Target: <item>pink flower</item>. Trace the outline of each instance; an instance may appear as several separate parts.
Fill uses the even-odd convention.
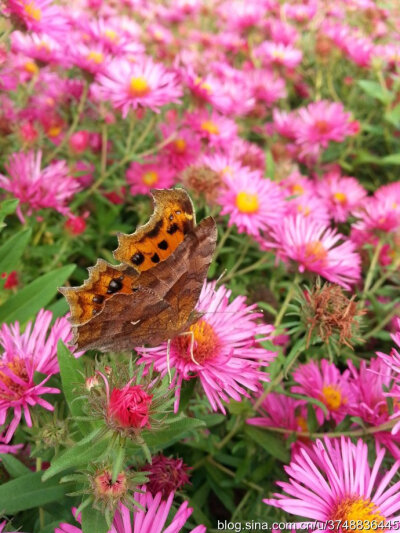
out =
[[[131,185],[131,194],[145,194],[149,195],[152,189],[159,189],[170,188],[174,183],[174,178],[176,173],[173,169],[166,166],[161,162],[146,163],[142,164],[136,162],[132,162],[126,172],[126,177],[127,183]]]
[[[56,39],[46,34],[36,33],[25,34],[19,31],[14,31],[11,35],[11,44],[13,52],[18,52],[25,55],[29,58],[35,59],[47,64],[47,63],[56,64],[66,64],[66,59],[63,55],[63,50],[60,43]]]
[[[253,236],[259,235],[260,231],[265,230],[274,225],[281,222],[287,208],[283,193],[277,184],[266,178],[261,177],[260,171],[252,171],[244,167],[242,167],[231,180],[226,174],[225,183],[225,187],[221,189],[217,202],[222,206],[221,215],[229,215],[228,225],[232,227],[235,223],[241,233],[245,232]]]
[[[262,61],[264,65],[268,66],[273,64],[276,65],[280,65],[292,69],[296,67],[301,63],[303,55],[302,51],[290,45],[286,45],[282,43],[278,43],[271,41],[265,41],[257,47],[254,52],[256,57],[259,57]]]
[[[20,421],[23,412],[27,424],[30,428],[32,423],[29,409],[37,404],[48,410],[53,410],[53,406],[41,397],[44,394],[61,392],[58,389],[44,386],[51,376],[59,371],[57,357],[57,344],[60,339],[65,343],[71,340],[72,336],[70,325],[66,318],[59,318],[49,330],[53,314],[49,311],[41,310],[37,315],[35,324],[29,321],[23,334],[20,331],[20,327],[18,322],[10,326],[3,324],[0,331],[0,344],[4,350],[0,360],[0,426],[6,422],[8,411],[13,410],[13,417],[8,427],[4,440],[5,444],[10,441]],[[35,384],[34,379],[35,372],[48,375],[39,384]],[[82,352],[75,354],[75,357],[80,356]]]
[[[253,70],[248,73],[248,81],[252,94],[257,101],[260,101],[270,106],[278,100],[286,97],[286,89],[285,82],[282,78],[278,77],[264,69],[256,69],[258,70]]]
[[[18,18],[26,27],[30,31],[41,33],[42,32],[50,35],[59,36],[60,32],[64,32],[68,31],[69,27],[68,21],[66,17],[59,6],[55,5],[52,0],[6,0],[7,11]]]
[[[182,335],[173,339],[170,346],[170,366],[175,372],[171,386],[175,387],[177,399],[175,409],[178,409],[180,390],[183,380],[189,380],[198,377],[213,409],[226,413],[222,401],[228,401],[230,397],[237,401],[241,401],[241,396],[249,397],[246,388],[257,392],[261,381],[268,381],[268,375],[259,366],[267,366],[276,354],[261,347],[259,342],[270,337],[273,327],[256,322],[262,314],[255,312],[255,305],[249,306],[245,305],[245,297],[239,296],[229,303],[230,291],[222,286],[215,290],[215,283],[204,284],[196,309],[203,315],[200,319],[188,329],[193,335],[193,358],[190,352],[191,342],[191,335]],[[149,366],[154,363],[155,369],[164,375],[168,372],[167,345],[163,344],[154,348],[136,348],[137,352],[142,356],[138,362]]]
[[[277,483],[283,490],[283,494],[275,494],[274,498],[263,500],[266,504],[282,509],[286,512],[322,522],[329,520],[340,520],[342,524],[351,520],[377,521],[377,523],[400,519],[398,512],[400,508],[400,481],[390,484],[398,470],[400,462],[396,461],[389,471],[381,470],[385,452],[383,448],[378,449],[376,458],[372,468],[368,464],[368,446],[360,438],[356,444],[343,437],[339,439],[331,439],[318,440],[309,449],[302,448],[295,452],[290,465],[285,468],[290,481]],[[344,533],[346,529],[338,528],[337,530]]]
[[[165,140],[174,135],[173,140],[165,145],[160,153],[160,157],[165,161],[167,167],[172,167],[178,171],[182,170],[191,164],[194,163],[201,149],[200,140],[199,136],[188,128],[179,128],[179,126],[172,124],[161,124],[160,128],[162,135]]]
[[[149,420],[149,410],[153,396],[146,393],[140,385],[132,385],[128,384],[121,389],[113,388],[111,391],[108,406],[108,416],[115,420],[118,425],[124,428],[137,428],[150,427]]]
[[[192,513],[193,509],[189,507],[187,501],[182,503],[170,521],[169,525],[165,527],[172,505],[174,496],[172,491],[166,500],[162,500],[162,493],[160,492],[153,497],[150,492],[136,493],[132,495],[135,501],[141,505],[144,509],[135,508],[133,513],[123,504],[120,505],[115,515],[111,528],[108,533],[179,533]],[[82,529],[63,522],[59,528],[55,528],[55,533],[82,533]],[[204,526],[200,525],[191,530],[191,533],[205,533],[206,529]],[[81,515],[76,516],[76,509],[72,509],[77,522],[81,523]]]
[[[200,137],[207,141],[211,148],[212,147],[227,148],[237,137],[237,125],[234,121],[215,112],[209,113],[204,110],[191,113],[186,113],[185,122],[188,127],[198,133]]]
[[[310,103],[307,107],[301,108],[297,111],[296,129],[295,133],[296,137],[296,143],[301,146],[301,153],[304,155],[317,155],[321,149],[326,149],[330,141],[341,142],[348,136],[354,135],[358,131],[355,124],[351,119],[350,113],[345,113],[342,103],[338,102],[321,101]]]
[[[365,190],[356,179],[357,178],[341,176],[340,171],[334,170],[324,175],[322,179],[317,184],[317,195],[324,200],[325,205],[327,205],[333,219],[337,222],[345,222],[352,211],[358,207],[367,194]]]
[[[350,373],[347,369],[342,375],[333,363],[329,363],[326,359],[322,359],[319,364],[313,361],[298,366],[293,375],[293,379],[299,384],[291,387],[292,392],[318,399],[325,405],[331,418],[338,424],[345,417],[348,412],[348,405],[354,401],[355,395],[349,381]],[[324,418],[322,410],[317,407],[317,412],[320,414],[319,419]]]
[[[300,272],[308,271],[313,272],[325,278],[346,288],[360,279],[361,272],[359,255],[355,251],[355,245],[333,229],[322,223],[311,218],[300,215],[295,216],[291,215],[282,220],[281,224],[275,226],[271,233],[276,243],[277,255],[285,261],[292,260],[298,263],[298,268]],[[342,240],[344,241],[338,244]]]
[[[10,156],[9,163],[5,165],[9,177],[0,174],[0,187],[12,193],[23,204],[27,204],[28,208],[27,213],[29,215],[34,211],[44,208],[52,208],[63,214],[68,214],[69,210],[65,204],[80,188],[79,183],[69,176],[68,168],[65,161],[55,161],[45,168],[41,170],[41,161],[42,155],[41,150],[35,154],[32,150],[26,154],[22,152],[15,153]],[[19,205],[17,211],[19,217],[24,223],[24,217]]]
[[[121,109],[124,119],[130,110],[140,107],[148,108],[158,113],[162,106],[172,103],[178,103],[183,90],[178,86],[175,74],[165,69],[163,65],[156,63],[149,57],[141,57],[134,64],[125,60],[116,59],[107,65],[104,73],[98,74],[96,90],[100,97],[105,100],[110,100],[115,109]]]
[[[284,428],[288,430],[287,437],[291,432],[302,431],[307,431],[307,415],[306,402],[303,400],[298,400],[282,394],[274,393],[269,393],[263,401],[260,407],[260,412],[261,416],[247,419],[246,422],[251,425],[262,427],[273,427]]]

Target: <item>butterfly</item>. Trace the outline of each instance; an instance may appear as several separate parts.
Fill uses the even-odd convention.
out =
[[[80,349],[97,349],[101,351],[125,351],[141,345],[156,346],[188,331],[191,325],[199,319],[200,315],[195,308],[215,250],[217,237],[216,223],[212,217],[205,218],[197,226],[192,200],[183,188],[152,191],[154,211],[148,222],[129,235],[118,233],[118,246],[113,255],[121,264],[114,266],[101,259],[89,270],[89,278],[80,287],[62,287],[58,290],[65,296],[70,307],[70,319],[74,334],[73,343]]]

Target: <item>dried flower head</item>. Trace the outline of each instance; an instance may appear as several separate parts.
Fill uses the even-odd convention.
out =
[[[171,493],[176,491],[189,482],[189,478],[188,473],[189,467],[183,463],[183,459],[168,458],[161,454],[160,454],[152,458],[152,463],[144,466],[142,471],[146,471],[149,479],[146,485],[146,489],[154,496],[161,491],[163,499],[167,499]]]
[[[180,179],[182,184],[199,195],[204,195],[206,201],[212,203],[221,187],[223,183],[222,175],[219,173],[206,166],[202,166],[190,165],[181,174]]]
[[[366,312],[358,308],[354,294],[350,299],[346,296],[343,290],[339,285],[326,283],[321,287],[319,279],[312,291],[306,290],[303,294],[302,310],[305,323],[308,331],[307,340],[308,347],[314,334],[326,343],[334,334],[338,335],[339,343],[352,348],[352,342],[361,340],[358,334],[360,323],[359,318]]]

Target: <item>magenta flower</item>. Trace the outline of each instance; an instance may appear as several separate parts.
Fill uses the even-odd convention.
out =
[[[324,522],[328,520],[340,520],[342,524],[351,520],[362,520],[366,523],[375,520],[379,524],[400,519],[398,512],[400,508],[400,481],[389,485],[399,468],[400,462],[396,461],[389,471],[381,471],[385,452],[383,448],[378,449],[377,456],[372,468],[368,464],[368,445],[360,440],[354,445],[350,439],[330,439],[325,438],[323,442],[319,440],[309,449],[303,448],[294,453],[291,463],[285,470],[289,478],[289,482],[277,482],[284,492],[264,501],[265,503],[282,509],[288,513]],[[335,530],[338,522],[334,523]]]
[[[116,513],[111,528],[108,533],[179,533],[192,513],[193,509],[189,507],[187,501],[182,503],[170,522],[164,529],[173,502],[174,494],[172,491],[166,500],[162,500],[162,492],[158,492],[154,497],[148,492],[145,493],[135,493],[133,497],[144,509],[135,508],[133,513],[125,506],[121,503]],[[62,523],[59,528],[55,528],[55,533],[82,533],[82,529],[66,523]],[[191,533],[205,533],[206,529],[204,525],[200,525],[191,530]],[[76,516],[76,509],[72,509],[77,522],[81,523],[81,515]]]
[[[284,428],[288,430],[287,437],[291,432],[302,431],[307,431],[307,410],[305,401],[292,398],[283,394],[275,393],[271,393],[266,396],[261,405],[259,411],[260,416],[247,419],[246,422],[251,425],[262,427],[273,427]]]
[[[355,245],[330,227],[311,218],[299,215],[286,217],[281,224],[274,227],[272,235],[276,242],[278,256],[285,261],[291,260],[298,263],[298,268],[300,272],[308,271],[313,272],[325,278],[346,288],[360,279],[361,272],[359,255],[355,251]],[[338,244],[342,240],[344,241]]]
[[[42,394],[50,394],[60,393],[58,389],[44,386],[51,376],[59,371],[57,357],[57,344],[59,340],[66,342],[71,341],[72,335],[69,322],[64,317],[57,319],[51,329],[52,312],[41,310],[37,315],[35,324],[29,321],[23,334],[20,331],[20,327],[18,322],[10,326],[3,324],[0,330],[0,344],[4,350],[0,359],[0,425],[5,424],[8,412],[13,411],[13,417],[8,426],[4,440],[6,444],[10,441],[21,419],[23,413],[28,427],[32,425],[30,410],[36,404],[48,410],[53,410],[53,406],[42,398]],[[33,380],[35,372],[47,375],[38,385]],[[75,356],[80,356],[82,352],[75,354]]]
[[[0,174],[0,187],[10,192],[24,204],[28,206],[27,214],[29,215],[34,211],[44,208],[52,208],[65,215],[69,213],[69,209],[65,204],[80,188],[78,181],[71,177],[65,161],[55,161],[45,168],[41,170],[41,161],[42,155],[41,150],[36,153],[32,151],[26,154],[22,152],[15,153],[10,156],[9,163],[5,165],[9,177]],[[24,217],[19,205],[17,211],[20,220],[24,223]]]
[[[315,361],[311,361],[303,365],[299,365],[293,374],[293,379],[299,384],[290,388],[292,392],[318,399],[325,405],[331,418],[338,424],[348,413],[348,404],[355,402],[355,396],[349,380],[350,373],[347,369],[342,375],[335,365],[324,359],[319,364]],[[320,420],[324,418],[322,410],[317,406],[317,411]]]
[[[344,111],[342,103],[338,102],[331,102],[322,100],[320,101],[311,103],[307,107],[301,108],[297,111],[296,130],[296,143],[300,145],[301,149],[301,154],[305,156],[312,155],[318,155],[321,149],[326,149],[330,141],[341,142],[348,136],[354,135],[358,130],[358,123],[351,120],[351,114]]]
[[[191,340],[190,334],[179,336],[172,340],[170,348],[170,366],[175,372],[171,386],[176,388],[176,398],[175,410],[178,410],[180,390],[183,380],[189,380],[198,377],[213,410],[226,411],[221,401],[228,401],[230,397],[240,402],[241,396],[250,397],[246,389],[256,392],[259,388],[261,381],[268,381],[268,376],[259,366],[267,366],[277,353],[262,348],[259,342],[270,338],[274,327],[256,321],[262,314],[255,312],[255,305],[249,306],[245,305],[245,297],[239,296],[229,303],[230,291],[222,286],[215,290],[216,283],[204,284],[196,310],[203,316],[189,328],[193,335],[193,359],[190,352]],[[147,367],[154,363],[155,369],[164,375],[168,372],[167,345],[164,343],[157,348],[136,348],[141,357],[138,363],[145,363]]]
[[[341,176],[340,170],[334,170],[324,175],[321,181],[317,185],[317,194],[324,202],[329,209],[332,218],[337,222],[345,222],[352,211],[358,207],[367,194],[365,189],[361,186],[357,179],[353,177]]]
[[[69,23],[61,8],[51,0],[6,0],[6,8],[9,13],[17,17],[22,24],[30,31],[41,33],[45,33],[50,35],[59,36],[60,32],[66,32],[69,28]]]
[[[270,180],[262,177],[259,171],[252,171],[245,167],[241,167],[239,172],[235,172],[231,179],[228,173],[224,181],[225,187],[221,188],[221,192],[216,201],[222,206],[221,215],[229,215],[228,226],[236,225],[240,233],[246,232],[250,235],[255,236],[259,235],[260,231],[273,227],[282,220],[286,212],[287,206],[283,193],[277,184]]]
[[[216,147],[226,149],[237,139],[237,125],[235,121],[228,118],[215,112],[209,113],[204,110],[191,113],[186,113],[185,120],[185,125],[194,131],[212,147]]]
[[[303,55],[302,51],[290,45],[286,45],[282,43],[278,43],[271,41],[263,41],[255,50],[255,55],[260,58],[264,65],[268,66],[273,65],[277,65],[286,67],[292,69],[296,67],[301,63]]]
[[[162,161],[155,161],[142,164],[136,162],[132,162],[126,171],[126,177],[127,183],[131,186],[130,190],[132,195],[139,194],[145,194],[149,195],[152,189],[160,189],[169,188],[173,185],[176,172],[171,168],[162,163]]]
[[[124,119],[127,115],[130,109],[136,109],[140,107],[149,108],[157,114],[162,106],[172,103],[178,103],[183,91],[178,84],[175,73],[168,71],[163,65],[156,63],[149,57],[141,57],[134,63],[124,60],[116,59],[107,65],[104,73],[98,74],[97,79],[98,84],[95,88],[96,93],[104,100],[109,100],[115,109],[121,110]]]

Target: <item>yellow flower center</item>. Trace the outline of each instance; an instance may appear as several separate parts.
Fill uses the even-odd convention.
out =
[[[51,50],[50,45],[46,42],[42,40],[36,44],[36,48],[39,50],[44,50],[50,52]]]
[[[304,193],[304,187],[300,184],[296,184],[298,183],[291,185],[291,190],[292,194],[300,195]]]
[[[333,194],[333,199],[342,205],[345,205],[347,202],[347,197],[344,193],[340,192],[337,192]]]
[[[306,258],[310,261],[325,263],[327,258],[328,254],[321,241],[313,241],[306,244],[305,251]]]
[[[283,60],[285,57],[284,51],[276,49],[272,51],[272,56],[274,59]]]
[[[104,33],[104,34],[108,39],[112,41],[116,41],[118,38],[118,36],[115,30],[110,29],[106,29]]]
[[[218,127],[214,122],[210,121],[203,121],[201,125],[201,129],[213,135],[219,135],[220,132]]]
[[[342,403],[342,399],[341,392],[339,389],[332,385],[325,385],[322,390],[323,400],[328,409],[332,411],[335,411],[339,409]]]
[[[13,374],[28,384],[29,380],[28,374],[24,360],[18,357],[14,357],[10,362],[4,364],[0,364],[0,381],[6,386],[8,390],[0,389],[0,399],[7,400],[17,400],[22,397],[25,391],[25,386],[15,382],[7,373],[2,371],[2,369],[8,368]]]
[[[33,61],[27,61],[24,66],[25,70],[29,73],[32,74],[36,74],[39,72],[39,68],[35,62]]]
[[[42,16],[41,11],[34,3],[35,2],[30,2],[24,6],[24,10],[27,15],[37,21],[40,21]]]
[[[240,212],[245,213],[254,213],[258,211],[259,207],[259,202],[257,194],[248,193],[244,191],[242,191],[237,194],[236,199],[236,205]]]
[[[227,175],[232,176],[233,172],[232,173],[232,168],[229,166],[227,166],[223,168],[221,172],[222,175]]]
[[[178,336],[172,341],[172,344],[179,354],[181,358],[188,362],[194,360],[199,364],[202,364],[218,355],[220,347],[220,341],[212,326],[204,320],[200,319],[194,324],[190,326],[189,330],[190,334],[186,334]],[[193,343],[193,360],[191,355],[191,351],[192,341]]]
[[[145,172],[142,177],[142,181],[145,185],[150,186],[152,186],[158,182],[159,177],[157,172],[153,171],[147,171],[149,172]]]
[[[129,92],[132,97],[142,97],[146,95],[150,92],[150,88],[146,80],[142,77],[132,77],[130,81]]]
[[[359,497],[348,497],[337,503],[334,512],[330,518],[332,520],[340,520],[342,524],[347,521],[348,529],[345,531],[361,533],[366,533],[371,530],[375,531],[379,528],[380,532],[386,530],[378,525],[385,521],[385,517],[380,512],[378,508],[370,499],[366,499]],[[372,527],[372,522],[376,520],[376,527]]]
[[[174,141],[174,146],[177,152],[183,153],[185,151],[186,147],[186,142],[183,138],[179,138]]]
[[[96,51],[91,51],[86,57],[87,60],[97,64],[101,64],[102,63],[104,59],[104,55],[100,52]]]

